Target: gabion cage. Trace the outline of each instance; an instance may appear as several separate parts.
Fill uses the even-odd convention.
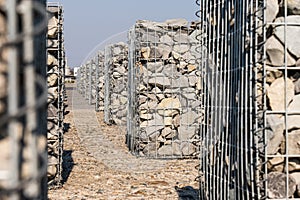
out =
[[[30,1],[24,0],[19,1],[15,0],[0,0],[0,108],[0,200],[39,199],[47,199],[47,179],[46,174],[47,170],[46,134],[47,130],[46,111],[45,107],[47,98],[46,75],[45,64],[46,66],[46,44],[45,31],[47,27],[46,5],[46,1],[42,0],[34,0]]]
[[[298,41],[293,40],[293,36],[300,32],[299,19],[299,5],[293,1],[284,1],[226,0],[221,2],[210,0],[197,1],[200,7],[198,14],[200,21],[199,27],[203,32],[199,37],[199,53],[201,60],[204,94],[202,107],[205,112],[204,123],[201,124],[200,167],[200,190],[202,199],[280,199],[299,198],[299,163],[300,159],[299,134],[299,118],[300,114],[299,93],[299,53],[296,49],[300,46]]]
[[[127,114],[127,99],[128,73],[128,48],[127,44],[122,42],[114,44],[105,47],[105,73],[104,77],[105,81],[104,104],[104,119],[105,123],[110,124],[116,124],[122,126],[126,126]]]
[[[62,160],[63,150],[64,114],[64,107],[65,109],[64,101],[65,89],[64,85],[65,59],[64,47],[63,26],[63,8],[60,4],[55,2],[47,3],[47,9],[49,14],[48,31],[47,37],[48,45],[47,49],[48,55],[47,72],[48,94],[48,174],[47,172],[49,186],[60,186],[62,179]]]
[[[203,119],[203,110],[200,108],[202,95],[202,80],[199,67],[200,59],[196,49],[199,41],[195,38],[200,32],[194,22],[189,26],[187,21],[183,19],[172,19],[162,23],[147,21],[138,21],[129,33],[129,50],[128,111],[127,142],[131,151],[137,155],[158,158],[172,158],[195,157],[198,153],[197,142],[199,138],[200,125]]]
[[[95,109],[98,113],[98,111],[103,111],[104,109],[104,89],[105,91],[104,82],[105,82],[104,75],[104,70],[105,66],[104,61],[105,58],[104,53],[103,51],[99,51],[98,54],[95,59],[96,67],[96,83],[95,81],[96,87],[96,102]]]

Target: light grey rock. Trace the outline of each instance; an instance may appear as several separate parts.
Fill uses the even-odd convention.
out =
[[[154,94],[155,94],[156,98],[159,100],[160,100],[164,99],[164,95],[162,91],[157,87],[154,87],[151,92]]]
[[[267,39],[265,46],[266,46],[266,50],[268,57],[270,61],[270,65],[275,66],[284,66],[285,64],[285,57],[284,46],[273,36],[271,36],[271,37]],[[296,64],[296,62],[291,55],[287,52],[286,51],[287,57],[287,64],[288,66],[292,66]]]
[[[188,44],[175,44],[173,48],[173,49],[175,52],[176,53],[183,54],[189,51],[190,47],[190,45]]]
[[[180,146],[178,143],[173,142],[171,145],[165,145],[159,148],[158,151],[158,155],[161,156],[177,156],[181,155]]]
[[[277,0],[267,0],[266,5],[266,23],[270,23],[273,22],[277,15],[279,11],[279,5]]]
[[[50,18],[48,22],[48,37],[51,38],[55,38],[57,36],[58,30],[58,26],[59,22],[57,18],[54,16]]]
[[[296,15],[300,15],[300,1],[296,0],[287,0],[287,8],[289,13],[292,14]]]
[[[290,174],[296,181],[297,187],[297,191],[296,192],[299,197],[300,195],[300,172],[294,172]]]
[[[152,157],[157,155],[157,150],[159,146],[159,144],[155,142],[150,142],[152,143],[149,143],[144,147],[143,152],[144,155]]]
[[[288,154],[291,155],[300,155],[300,131],[299,129],[294,131],[293,131],[288,134]]]
[[[161,136],[167,139],[172,139],[176,137],[177,135],[177,131],[172,129],[170,128],[172,127],[166,127],[162,130],[161,135]]]
[[[198,114],[195,112],[190,110],[187,112],[182,114],[181,117],[181,126],[189,126],[197,124],[197,120],[196,119],[198,118]]]
[[[277,153],[280,145],[284,139],[284,125],[282,119],[277,115],[267,115],[266,117],[267,125],[271,130],[271,132],[267,132],[267,141],[268,139],[267,146],[267,152],[269,155],[273,155]]]
[[[287,189],[285,184],[286,184],[287,175],[285,173],[277,172],[272,172],[267,175],[268,185],[267,192],[267,196],[272,199],[276,199],[285,198],[287,197],[286,195]],[[288,183],[289,181],[288,188],[289,186],[288,192],[289,190],[288,196],[289,198],[290,197],[295,193],[296,189],[296,181],[290,174],[288,177]]]
[[[172,82],[171,87],[174,88],[188,88],[189,86],[189,80],[187,76],[179,76],[178,78],[174,79],[172,79]]]
[[[147,73],[146,71],[146,75],[151,76],[153,72],[154,73],[161,73],[164,67],[164,66],[163,62],[148,62],[146,66],[146,68],[149,72]]]
[[[170,55],[172,51],[172,46],[168,44],[158,44],[157,49],[157,51],[159,56],[156,57],[159,58],[161,57],[163,59],[169,59]]]
[[[178,139],[181,141],[187,141],[193,138],[196,134],[196,127],[194,126],[186,126],[180,125],[182,126],[178,127]]]
[[[170,26],[175,28],[184,27],[188,25],[188,21],[184,19],[168,19],[170,20],[166,20],[165,23],[167,26]]]
[[[148,83],[154,86],[159,87],[169,87],[171,84],[170,79],[163,74],[160,74],[158,73],[153,76],[157,76],[155,77],[149,78],[149,79]]]
[[[176,33],[173,38],[176,43],[183,44],[189,44],[190,42],[188,34],[186,31],[182,30],[179,29]]]
[[[296,34],[297,35],[300,35],[300,27],[298,26],[291,25],[287,26],[286,30],[286,34],[285,31],[284,25],[280,25],[276,25],[274,28],[274,32],[281,42],[286,44],[287,46],[287,48],[291,53],[292,54],[298,58],[300,57],[300,40],[295,39]],[[300,22],[300,16],[298,15],[291,15],[286,17],[286,23],[297,24],[299,24]],[[285,20],[284,17],[280,17],[275,20],[276,23],[282,23],[284,24]],[[285,38],[286,36],[286,41],[284,40]]]
[[[270,107],[271,107],[273,111],[283,111],[285,108],[285,98],[287,99],[287,103],[290,103],[292,100],[294,96],[294,86],[293,81],[288,78],[285,82],[284,78],[282,77],[283,78],[279,78],[274,81],[267,90],[267,95],[270,103]],[[286,87],[287,93],[285,97],[285,95],[281,95],[284,93],[285,89],[285,83],[286,81]]]
[[[180,148],[183,156],[189,156],[196,155],[194,154],[198,151],[197,150],[196,146],[189,142],[183,142],[180,144]]]
[[[158,114],[163,116],[168,117],[173,116],[179,113],[180,113],[181,108],[181,104],[178,98],[165,98],[158,104],[157,109]]]
[[[291,129],[295,129],[295,128],[299,129],[300,127],[300,114],[295,114],[291,115],[288,115],[287,121],[288,125],[288,129],[290,130]],[[300,109],[300,94],[296,95],[295,95],[287,110],[290,111],[299,111]]]
[[[161,42],[159,43],[164,43],[169,45],[173,45],[174,41],[173,40],[169,35],[166,34],[162,36],[163,37],[160,37],[159,41]]]

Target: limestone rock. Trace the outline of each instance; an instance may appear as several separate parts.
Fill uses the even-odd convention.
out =
[[[287,26],[286,32],[285,34],[285,30],[284,25],[277,25],[274,29],[275,34],[279,39],[281,42],[286,44],[287,46],[287,48],[292,54],[298,58],[300,57],[300,41],[295,39],[295,35],[300,35],[300,27],[291,25]],[[300,16],[298,15],[291,15],[286,17],[286,23],[297,24],[299,24],[300,22]],[[284,17],[280,17],[275,20],[276,23],[284,23]],[[286,37],[286,41],[284,41],[284,40]]]
[[[197,124],[197,120],[196,120],[198,116],[199,115],[195,112],[193,111],[189,111],[181,115],[181,125],[184,126],[189,126]]]
[[[197,150],[196,146],[189,142],[183,142],[180,144],[180,148],[183,156],[190,156],[194,155],[197,151]]]
[[[177,156],[181,155],[180,146],[178,143],[174,142],[170,145],[165,145],[159,148],[158,151],[158,155],[161,156]]]
[[[284,46],[273,36],[271,36],[271,37],[267,39],[265,46],[266,46],[266,51],[270,60],[270,64],[273,66],[284,66],[285,62],[285,57]],[[295,65],[296,62],[291,55],[287,52],[287,64],[288,66],[292,66]]]
[[[53,38],[55,38],[57,36],[58,30],[58,23],[59,23],[58,19],[54,16],[53,17],[49,19],[48,24],[48,37]]]
[[[298,129],[299,130],[292,131],[292,132],[288,134],[288,154],[291,155],[300,155],[300,130]],[[300,122],[299,120],[298,123]]]
[[[287,8],[289,13],[296,15],[300,15],[300,1],[296,0],[287,0]]]
[[[47,65],[50,66],[57,66],[58,65],[58,61],[53,55],[49,54],[48,53],[47,61]]]
[[[158,76],[149,79],[148,83],[155,86],[160,87],[169,87],[171,84],[170,79],[168,77],[164,77],[164,75],[162,74],[155,74]]]
[[[173,116],[179,113],[180,113],[181,108],[181,104],[178,98],[165,98],[158,104],[157,108],[158,114],[168,117],[169,116]]]
[[[48,87],[52,87],[57,85],[58,81],[58,75],[54,73],[49,75],[48,75],[47,79]]]
[[[267,192],[267,196],[272,199],[286,198],[286,190],[287,190],[285,182],[286,182],[286,178],[287,178],[285,173],[276,172],[272,172],[267,175],[268,185]],[[288,182],[289,190],[288,197],[290,197],[295,193],[296,189],[296,181],[290,174],[288,178]]]
[[[276,115],[267,115],[266,121],[267,119],[267,126],[272,130],[269,132],[267,132],[267,141],[268,139],[267,146],[267,153],[271,155],[276,154],[276,153],[278,150],[280,145],[284,139],[284,125],[282,119],[280,118]]]
[[[289,79],[286,80],[287,88],[287,92],[286,97],[283,94],[285,90],[285,81],[283,77],[275,80],[270,86],[267,91],[267,95],[269,99],[270,103],[270,107],[271,107],[273,111],[283,111],[285,108],[285,104],[284,106],[285,100],[285,98],[287,98],[288,104],[293,99],[294,95],[294,86],[293,82]],[[281,91],[283,92],[278,92]]]
[[[292,115],[288,115],[287,119],[288,119],[288,127],[289,131],[291,129],[300,128],[300,114],[294,114]],[[300,94],[296,95],[295,95],[287,110],[290,111],[299,111],[300,109]]]
[[[267,0],[266,5],[267,5],[266,10],[266,23],[270,23],[273,22],[277,15],[279,11],[279,5],[277,0]]]
[[[187,141],[193,138],[196,134],[196,127],[194,126],[180,126],[178,129],[178,137],[180,141]]]
[[[188,25],[188,21],[184,19],[168,19],[170,20],[166,20],[165,23],[166,25],[172,27],[176,28],[183,27]]]

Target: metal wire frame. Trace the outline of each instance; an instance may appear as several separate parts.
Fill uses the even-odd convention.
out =
[[[104,53],[101,51],[100,50],[95,58],[96,71],[95,84],[96,91],[95,104],[95,111],[98,112],[104,109]]]
[[[48,47],[48,52],[57,56],[57,70],[53,73],[57,74],[58,79],[57,82],[57,99],[50,103],[54,105],[57,108],[55,116],[48,116],[48,123],[56,129],[56,138],[48,138],[48,146],[53,146],[54,150],[49,148],[49,159],[51,155],[56,158],[56,162],[49,162],[48,165],[50,167],[56,167],[57,173],[54,178],[49,178],[48,182],[49,188],[61,186],[62,176],[62,167],[63,157],[62,159],[63,151],[63,142],[64,122],[63,124],[64,116],[64,107],[65,109],[64,100],[64,95],[65,91],[64,82],[65,60],[64,46],[63,29],[63,7],[59,3],[55,2],[49,2],[47,5],[47,9],[55,16],[58,21],[56,29],[58,30],[56,38],[48,38],[49,43],[54,44],[56,43],[58,45]]]
[[[105,47],[104,56],[105,54],[104,65],[105,65],[104,70],[104,81],[105,79],[104,88],[105,88],[104,95],[104,122],[108,124],[116,124],[122,126],[126,126],[127,94],[127,88],[128,82],[127,84],[128,58],[128,47],[126,43],[121,42],[115,44],[109,45]],[[117,50],[117,52],[114,51]]]
[[[256,73],[258,61],[256,59],[258,44],[258,39],[256,31],[258,18],[255,14],[261,9],[257,1],[247,0],[234,1],[230,0],[217,1],[213,0],[203,0],[198,2],[200,9],[198,13],[201,23],[199,28],[205,32],[199,37],[200,45],[200,52],[202,59],[202,65],[203,85],[205,88],[203,103],[203,108],[205,111],[205,118],[201,130],[201,143],[200,150],[201,154],[200,161],[200,187],[202,188],[200,196],[203,199],[261,199],[260,188],[261,181],[258,175],[259,171],[258,150],[257,145],[259,128],[258,119],[256,92]]]
[[[197,105],[201,100],[201,88],[197,89],[196,84],[192,86],[182,83],[181,80],[186,78],[195,80],[199,83],[201,78],[197,72],[201,72],[197,66],[191,74],[184,66],[181,70],[179,60],[186,63],[198,66],[199,59],[198,54],[194,55],[192,51],[188,50],[186,51],[196,57],[190,60],[189,56],[186,60],[180,53],[176,54],[174,49],[165,57],[161,57],[155,50],[159,45],[163,45],[183,47],[189,46],[196,47],[196,42],[187,40],[184,34],[189,33],[187,37],[195,31],[192,27],[183,27],[159,25],[156,27],[162,27],[163,33],[156,32],[153,27],[145,28],[142,36],[140,24],[136,24],[129,32],[129,57],[128,80],[128,108],[127,131],[127,144],[129,148],[135,155],[156,158],[192,158],[198,156],[198,149],[192,145],[197,145],[198,138],[199,124],[194,122],[194,119],[200,123],[203,112]],[[148,108],[149,117],[154,116],[153,120],[154,124],[149,123],[141,117],[143,110],[141,102],[146,99],[142,100],[145,95],[149,97],[145,100],[148,106],[152,102],[147,102],[159,94],[160,98],[157,104],[161,102],[161,100],[171,98],[180,100],[182,112],[180,111],[177,116],[180,121],[176,125],[174,119],[171,125],[166,121],[162,122],[157,119],[171,120],[167,117],[157,117],[161,111],[168,112],[169,110],[178,109],[174,106],[166,109],[152,108]],[[156,147],[152,147],[151,154],[147,146],[152,144],[153,141],[164,140],[164,136],[162,138],[158,135],[151,139],[144,136],[147,129],[161,130],[171,128],[173,131],[170,141],[165,140],[167,142],[160,141]],[[160,41],[159,37],[170,34],[178,34],[178,41]],[[164,69],[167,63],[171,67],[171,71],[165,74],[159,73],[160,68]],[[146,59],[142,57],[142,49],[149,49],[150,57]],[[163,81],[170,80],[170,85],[164,87],[159,86],[159,78]],[[148,71],[148,63],[152,64],[161,65],[153,68],[153,74]],[[189,132],[190,136],[179,136],[179,129]],[[187,152],[183,153],[183,145],[187,145]],[[152,90],[153,85],[156,87],[161,87],[161,91],[158,89]],[[161,148],[168,148],[168,153]],[[149,81],[150,79],[155,80],[154,84]],[[159,38],[154,41],[148,38]],[[191,84],[190,79],[187,84]],[[190,116],[185,118],[184,115]],[[161,135],[161,133],[155,132]]]
[[[45,70],[38,66],[45,66],[46,59],[45,55],[39,55],[40,52],[45,52],[46,48],[44,33],[46,26],[46,21],[45,1],[12,1],[4,1],[5,9],[1,7],[1,16],[3,24],[0,42],[0,57],[1,67],[4,73],[6,81],[1,86],[1,90],[7,92],[7,95],[1,98],[5,111],[0,114],[0,142],[2,151],[1,158],[0,175],[0,199],[7,199],[11,200],[24,199],[43,199],[47,197],[46,178],[46,147],[42,144],[46,139],[46,117],[44,107],[47,96],[45,82]],[[32,17],[35,12],[35,18]],[[6,14],[4,18],[3,12]]]
[[[299,104],[292,109],[290,106],[295,100],[290,100],[288,87],[289,87],[288,81],[294,78],[299,81],[300,68],[295,65],[297,64],[291,65],[288,58],[293,53],[291,49],[292,47],[290,40],[293,35],[292,29],[300,26],[299,22],[290,21],[290,17],[294,17],[288,11],[288,1],[282,1],[282,13],[279,13],[283,19],[282,21],[268,21],[267,16],[267,11],[264,9],[263,18],[262,36],[264,43],[261,44],[261,52],[263,59],[259,61],[262,66],[261,74],[262,72],[261,85],[261,92],[263,105],[259,112],[263,113],[260,117],[261,121],[264,122],[264,129],[261,130],[261,134],[264,148],[261,151],[261,172],[260,177],[262,181],[261,190],[262,197],[270,199],[300,199],[299,192],[299,184],[297,187],[298,193],[289,189],[292,189],[291,185],[299,181],[291,177],[295,170],[290,169],[291,163],[289,163],[296,159],[300,160],[299,146],[297,147],[292,145],[294,142],[292,138],[293,131],[299,132],[299,127],[292,127],[292,118],[300,115],[300,109]],[[267,51],[266,43],[270,36],[269,31],[278,28],[283,28],[283,38],[280,39],[283,45],[284,56],[283,63],[277,66],[270,64],[270,58]],[[284,85],[281,91],[277,92],[283,95],[283,104],[279,107],[283,108],[273,108],[270,104],[270,97],[268,97],[268,89],[272,83],[270,84],[267,79],[266,76],[275,70],[281,72],[284,81]],[[273,128],[268,123],[269,117],[278,117],[278,119],[282,118],[283,134],[283,139],[280,145],[280,153],[268,152],[268,147],[275,144],[270,144],[270,134],[267,129]],[[274,184],[270,178],[270,173],[274,171],[285,175],[284,182],[284,184],[280,184],[284,192],[279,195],[273,195],[271,194],[274,189]],[[283,171],[271,169],[268,166],[272,159],[281,159],[283,160]],[[268,3],[266,2],[261,2],[266,8]],[[298,94],[294,91],[294,98]]]

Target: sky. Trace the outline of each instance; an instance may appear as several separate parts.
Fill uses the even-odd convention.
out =
[[[177,18],[183,18],[189,21],[192,21],[197,19],[195,15],[197,8],[195,0],[55,0],[57,1],[49,0],[47,2],[59,2],[64,7],[64,31],[66,55],[67,56],[68,64],[71,68],[79,66],[95,53],[97,49],[103,49],[107,42],[112,41],[125,40],[127,32],[134,24],[138,20],[164,21],[168,19]]]

